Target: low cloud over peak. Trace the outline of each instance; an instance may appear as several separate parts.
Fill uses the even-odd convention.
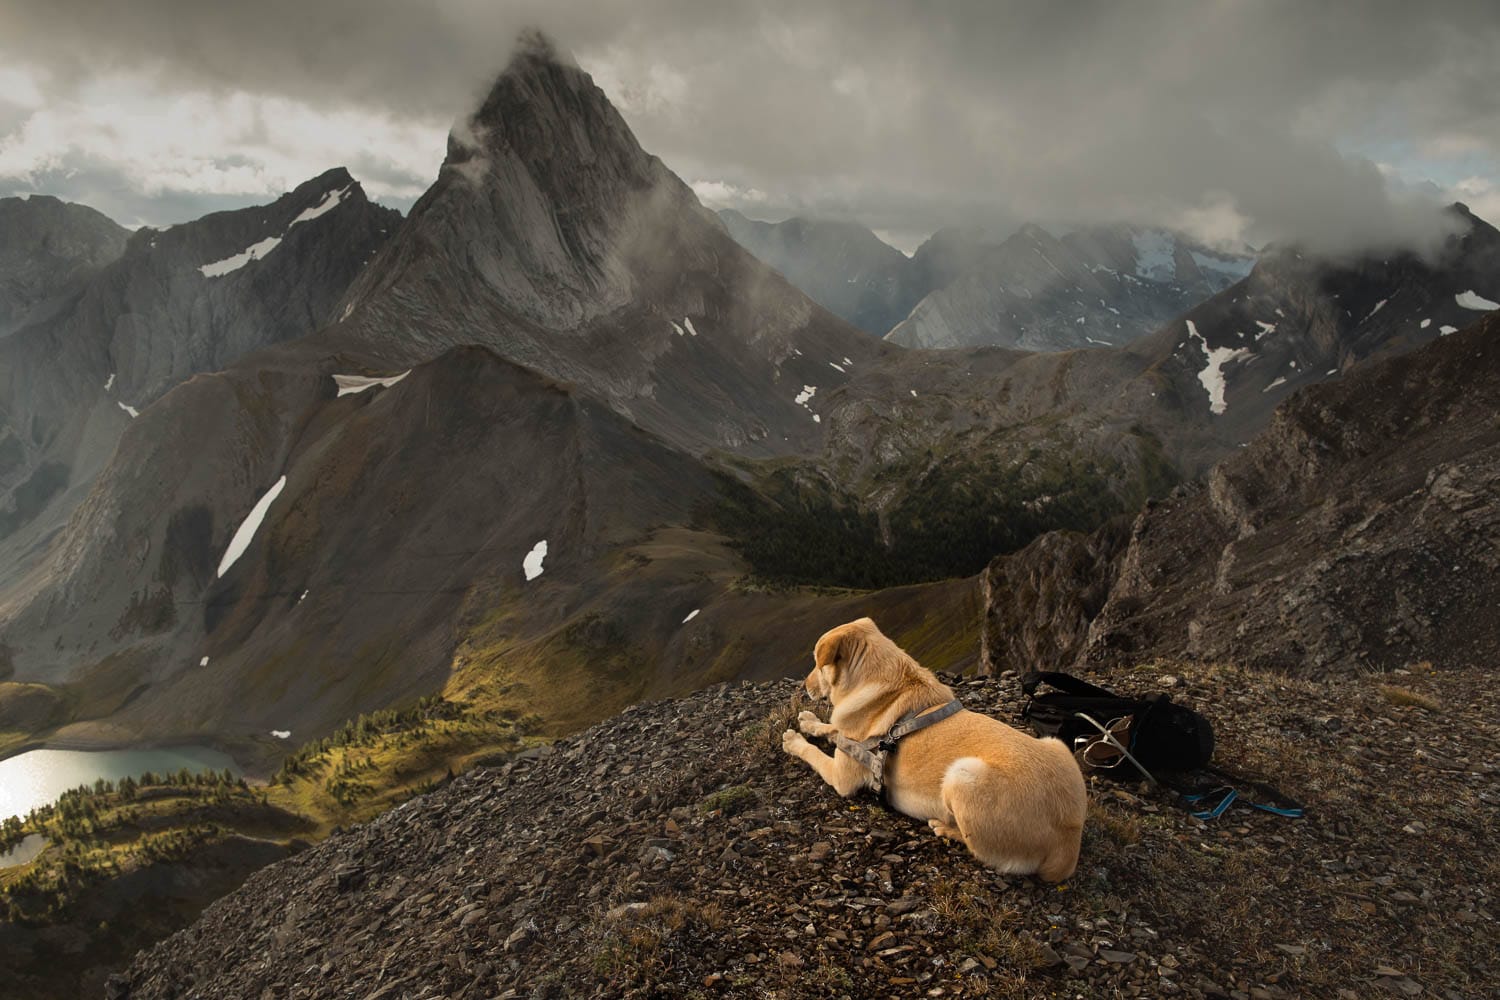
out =
[[[234,197],[208,189],[286,183],[279,174],[303,167],[307,128],[288,132],[275,107],[343,117],[350,150],[318,149],[325,162],[304,164],[309,175],[336,161],[381,175],[371,194],[402,203],[435,175],[448,125],[474,103],[526,25],[541,26],[593,74],[649,148],[714,203],[766,218],[795,214],[851,217],[909,243],[943,225],[981,223],[999,231],[1032,219],[1057,228],[1110,219],[1178,225],[1210,240],[1293,241],[1331,251],[1433,239],[1445,222],[1435,207],[1465,187],[1477,213],[1490,211],[1500,157],[1499,9],[1484,3],[1327,5],[1280,2],[1128,5],[962,2],[934,7],[911,0],[833,0],[728,6],[661,0],[612,5],[450,0],[429,5],[334,0],[240,4],[13,2],[0,56],[0,194],[39,186],[86,156],[98,190],[122,199]],[[204,151],[188,140],[166,146],[194,164],[154,179],[137,163],[109,184],[110,152],[98,142],[78,150],[64,108],[101,113],[100,79],[130,79],[139,102],[260,102],[260,116]],[[49,115],[60,148],[42,152],[37,117]]]

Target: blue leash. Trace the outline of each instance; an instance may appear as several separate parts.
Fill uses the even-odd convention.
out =
[[[1183,800],[1190,804],[1195,805],[1221,792],[1226,792],[1223,797],[1213,808],[1197,811],[1192,811],[1191,815],[1204,821],[1216,819],[1224,813],[1239,797],[1239,790],[1225,786],[1208,792],[1182,796]],[[1305,812],[1300,808],[1281,808],[1244,800],[1246,804],[1256,809],[1287,818],[1302,818]]]

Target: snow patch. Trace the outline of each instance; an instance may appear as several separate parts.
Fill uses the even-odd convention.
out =
[[[1277,387],[1286,383],[1286,377],[1278,377],[1265,387],[1262,392],[1267,392]]]
[[[852,367],[853,363],[847,356],[842,359],[843,364],[846,366]]]
[[[1419,328],[1424,329],[1429,328],[1432,322],[1430,318],[1425,318],[1420,321]]]
[[[1186,324],[1190,336],[1200,341],[1207,358],[1206,366],[1198,375],[1198,379],[1209,395],[1211,413],[1221,415],[1226,411],[1224,366],[1237,359],[1250,353],[1247,348],[1210,348],[1205,338],[1198,331],[1193,321],[1187,320]]]
[[[673,320],[668,320],[677,336],[685,336],[685,332],[683,328]]]
[[[298,599],[297,603],[299,604],[306,599],[310,591],[306,589],[301,593]]]
[[[294,219],[288,228],[297,224],[313,220],[331,210],[343,201],[352,192],[352,185],[336,191],[328,192],[318,204],[305,210]]]
[[[543,571],[543,563],[548,551],[547,539],[543,539],[536,544],[523,559],[523,570],[526,581],[530,581],[541,575]]]
[[[699,614],[701,609],[694,609],[682,620],[682,624],[685,624],[689,622]]]
[[[352,313],[355,304],[351,301],[342,312],[340,318],[340,322],[347,320]]]
[[[237,270],[256,260],[263,259],[277,247],[297,224],[315,219],[329,211],[345,199],[352,190],[352,185],[338,191],[327,193],[317,205],[305,210],[289,223],[281,235],[268,237],[255,243],[238,253],[227,258],[199,266],[199,270],[205,278],[219,277]]]
[[[137,409],[123,402],[117,402],[117,405],[132,418],[138,417],[139,413]]]
[[[204,667],[208,665],[210,661],[210,656],[203,656],[200,660],[200,667]]]
[[[232,537],[217,570],[217,576],[221,578],[246,550],[274,501],[280,495],[286,484],[286,476],[282,475],[270,489],[258,500]]]
[[[917,394],[916,390],[913,389],[909,391],[912,397],[916,398],[918,394]]]
[[[285,730],[271,730],[269,735],[281,740],[286,740],[290,738],[292,732]]]
[[[802,391],[793,399],[796,404],[805,406],[810,399],[815,395],[817,386],[804,385]]]
[[[1479,295],[1472,289],[1455,295],[1455,301],[1460,307],[1477,311],[1488,311],[1500,309],[1500,304]]]
[[[1274,333],[1277,329],[1276,324],[1258,320],[1254,322],[1260,328],[1260,332],[1256,334],[1255,340],[1258,340],[1267,335]]]
[[[1285,318],[1285,314],[1281,308],[1277,307],[1275,310],[1276,314],[1280,317]]]
[[[818,414],[814,413],[812,416],[815,423],[820,423],[821,419]]]
[[[198,267],[204,277],[219,277],[237,270],[249,263],[262,258],[275,249],[282,242],[283,236],[267,237],[239,253],[218,261]]]
[[[116,373],[111,372],[103,386],[105,392],[109,392],[111,390],[116,378]]]
[[[1099,340],[1086,336],[1085,339],[1090,343],[1105,346],[1113,346],[1111,342]]]
[[[1366,322],[1381,310],[1387,303],[1388,299],[1381,299],[1374,307],[1362,322]]]
[[[335,382],[338,389],[337,396],[341,397],[345,395],[358,393],[375,386],[389,387],[399,382],[411,373],[409,369],[395,375],[389,376],[365,376],[349,374],[335,374],[331,376]]]
[[[1447,325],[1440,326],[1440,336],[1445,336],[1457,332],[1458,328]]]
[[[688,333],[694,337],[699,336],[690,318],[685,317],[684,324]]]
[[[841,373],[845,373],[845,369],[838,364],[833,362],[829,362],[830,366]]]

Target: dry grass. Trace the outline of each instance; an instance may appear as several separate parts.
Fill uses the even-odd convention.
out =
[[[723,909],[715,902],[697,902],[675,895],[658,895],[642,906],[626,910],[613,919],[605,918],[595,936],[601,943],[593,958],[594,973],[618,987],[631,986],[650,988],[675,966],[674,949],[693,949],[693,937],[708,937],[721,930],[727,922]]]
[[[1091,804],[1087,823],[1093,830],[1117,844],[1127,846],[1139,843],[1143,830],[1143,823],[1140,815],[1134,812],[1126,811],[1104,802],[1096,802]]]
[[[1378,690],[1385,701],[1394,706],[1401,707],[1415,707],[1434,712],[1441,712],[1441,703],[1431,697],[1407,688],[1386,684],[1378,685]]]
[[[779,754],[781,750],[783,733],[790,728],[794,728],[799,713],[810,704],[803,686],[799,685],[785,701],[780,703],[763,719],[748,726],[741,733],[750,757],[756,756],[762,751]]]
[[[932,908],[939,918],[953,927],[963,948],[979,958],[988,957],[1010,972],[1021,975],[1045,966],[1040,942],[1028,934],[1017,934],[1013,928],[1022,921],[1020,912],[1002,902],[998,896],[972,878],[940,876],[931,883],[929,892]]]

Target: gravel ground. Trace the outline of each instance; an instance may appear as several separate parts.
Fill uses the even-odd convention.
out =
[[[190,927],[139,956],[108,988],[111,998],[455,998],[605,996],[717,997],[1051,996],[1326,997],[1492,995],[1500,950],[1495,918],[1499,714],[1487,676],[1426,670],[1314,683],[1224,668],[1153,665],[1103,680],[1129,692],[1162,687],[1211,716],[1219,732],[1218,762],[1303,800],[1308,818],[1289,820],[1237,806],[1209,824],[1190,817],[1163,792],[1092,779],[1090,817],[1077,876],[1060,887],[994,873],[866,794],[844,801],[778,748],[793,684],[720,686],[677,701],[641,705],[578,735],[469,774],[258,874]],[[1020,697],[1015,677],[951,680],[969,707],[1018,722]]]

